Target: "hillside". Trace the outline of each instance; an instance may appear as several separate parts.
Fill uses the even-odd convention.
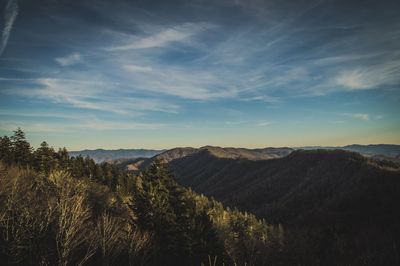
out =
[[[203,146],[205,147],[197,148],[186,147],[180,148],[176,148],[165,151],[151,158],[144,159],[139,162],[135,159],[131,160],[126,160],[122,162],[116,162],[122,169],[128,170],[137,168],[142,170],[145,169],[152,164],[155,160],[160,160],[166,163],[170,162],[177,159],[183,158],[190,155],[200,153],[206,151],[218,158],[240,159],[257,160],[266,160],[275,158],[279,158],[287,155],[291,153],[293,149],[285,147],[281,148],[269,148],[257,149],[235,148],[224,148],[212,146]]]
[[[213,265],[268,265],[275,265],[282,260],[270,255],[283,248],[283,227],[270,225],[251,214],[241,212],[235,209],[227,209],[220,203],[178,185],[164,164],[159,161],[137,175],[120,170],[110,163],[97,164],[90,158],[70,157],[65,149],[61,149],[57,152],[44,141],[35,151],[26,140],[24,132],[19,128],[12,137],[0,137],[0,265],[155,265],[205,265],[213,260]]]
[[[283,265],[398,265],[400,250],[400,213],[399,209],[400,195],[400,165],[389,161],[376,161],[356,153],[342,150],[298,150],[285,157],[267,160],[229,159],[217,157],[207,149],[170,162],[169,164],[179,183],[207,196],[211,196],[229,206],[253,213],[271,222],[284,225],[287,239],[285,248],[295,252],[279,257]]]
[[[123,171],[115,164],[105,163],[97,164],[90,158],[70,157],[64,148],[57,152],[45,142],[34,151],[20,129],[10,138],[6,136],[0,139],[0,264],[9,265],[43,264],[48,265],[360,265],[399,265],[400,221],[398,204],[400,200],[400,166],[390,161],[375,161],[356,153],[340,150],[294,151],[282,158],[258,159],[248,159],[248,150],[212,147],[175,149],[162,154],[175,176],[169,170],[162,160],[156,160],[144,171],[138,171],[139,164],[150,163],[150,159],[121,160],[120,163],[137,164],[135,171]],[[281,157],[285,150],[273,149]],[[218,201],[223,201],[227,209]]]
[[[212,196],[226,204],[237,207],[273,221],[282,223],[309,222],[322,224],[332,222],[332,218],[338,221],[347,216],[359,221],[370,218],[371,213],[379,214],[379,219],[394,220],[393,214],[398,218],[399,212],[393,213],[396,208],[395,202],[400,202],[400,171],[387,167],[383,167],[372,161],[358,154],[339,150],[329,151],[324,150],[302,151],[295,151],[288,156],[280,159],[253,161],[252,160],[219,158],[207,150],[199,152],[170,162],[170,166],[173,170],[180,184],[192,188],[197,192]]]
[[[118,159],[105,160],[117,164],[123,169],[133,171],[142,170],[149,166],[153,162],[158,159],[167,162],[206,150],[211,154],[218,158],[240,159],[257,160],[266,160],[285,157],[295,150],[322,150],[342,150],[355,152],[359,153],[376,161],[390,161],[394,163],[400,163],[400,145],[381,144],[373,145],[354,145],[356,144],[339,147],[332,146],[330,147],[322,147],[316,146],[299,148],[279,147],[280,148],[272,147],[253,149],[210,146],[205,146],[200,148],[184,147],[180,147],[167,150],[154,151],[155,155],[153,156],[135,156],[140,154],[135,153],[130,156],[125,153],[123,157],[114,156]],[[74,152],[71,154],[86,154],[84,151],[82,152]],[[105,161],[103,159],[96,157],[98,162]],[[102,151],[106,154],[106,150],[99,150]],[[151,154],[150,152],[145,155]]]
[[[206,146],[199,149],[199,151],[206,150],[216,157],[221,158],[239,159],[258,160],[265,160],[282,157],[288,155],[294,150],[286,147],[282,148],[267,148],[257,149],[235,148],[225,148],[209,146]]]
[[[156,159],[160,159],[165,162],[184,157],[193,153],[199,152],[203,150],[207,150],[215,156],[221,158],[260,160],[266,160],[276,158],[280,158],[286,156],[295,150],[300,150],[296,148],[283,147],[279,148],[271,147],[253,149],[209,146],[205,146],[200,148],[184,147],[180,147],[167,150],[128,149],[108,150],[102,149],[75,151],[69,152],[70,156],[80,156],[84,157],[88,156],[98,163],[105,162],[110,162],[119,165],[123,169],[134,171],[148,167]],[[304,147],[300,149],[315,150],[322,149],[335,150],[337,149],[351,151],[360,153],[375,160],[384,160],[396,162],[400,162],[400,145],[379,144],[375,145],[350,145],[339,147],[321,147],[317,146],[313,147]]]

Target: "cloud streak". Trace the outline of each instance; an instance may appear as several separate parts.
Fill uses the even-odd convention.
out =
[[[338,121],[338,129],[342,121],[359,127],[389,124],[399,111],[400,59],[400,21],[396,12],[382,4],[365,4],[361,10],[341,5],[338,0],[304,2],[271,0],[267,2],[258,0],[244,1],[214,1],[208,0],[171,1],[167,6],[158,1],[153,3],[117,0],[113,3],[101,0],[74,1],[72,9],[57,1],[46,1],[46,8],[20,2],[20,11],[30,16],[18,16],[18,31],[13,31],[6,58],[0,59],[0,105],[12,112],[40,113],[49,110],[74,116],[90,114],[103,119],[89,125],[78,123],[83,128],[101,129],[103,123],[110,128],[122,128],[123,120],[133,119],[137,127],[141,123],[192,124],[195,129],[199,120],[204,128],[222,125],[231,129],[228,133],[245,132],[246,128],[255,128],[269,134],[278,134],[284,123],[275,123],[271,126],[269,121],[286,121],[301,134],[302,126],[289,122],[303,119],[311,114],[320,114],[321,118],[307,120],[308,129],[323,121]],[[53,117],[31,117],[33,122],[54,121]],[[15,18],[10,17],[12,9],[8,8],[8,22],[14,22]],[[70,117],[59,118],[68,124]],[[233,110],[239,114],[233,114],[226,110]],[[17,2],[8,0],[8,4]]]
[[[259,122],[257,125],[261,127],[264,127],[269,126],[273,123],[269,121],[262,121],[264,122]]]
[[[17,0],[8,0],[4,11],[4,28],[3,28],[1,33],[0,48],[0,56],[2,55],[7,45],[11,30],[18,14],[18,5]]]
[[[108,113],[114,113],[120,115],[130,115],[128,116],[140,115],[143,111],[162,112],[175,114],[179,111],[179,106],[165,102],[159,99],[151,98],[136,97],[129,95],[124,95],[121,90],[118,91],[115,84],[105,81],[90,81],[74,79],[41,78],[33,81],[29,81],[15,90],[13,89],[4,92],[11,94],[17,94],[26,97],[49,100],[55,103],[80,109],[93,110]]]
[[[188,23],[190,22],[170,28],[163,29],[157,33],[149,36],[143,37],[137,37],[130,43],[123,45],[115,46],[110,48],[106,48],[106,50],[111,51],[119,51],[141,49],[158,48],[167,46],[175,42],[184,42],[194,35],[210,27],[207,23]]]
[[[0,130],[8,131],[12,131],[19,127],[31,133],[34,132],[53,132],[57,133],[66,132],[78,132],[84,130],[108,131],[123,130],[147,130],[160,129],[166,125],[159,123],[147,123],[125,122],[112,122],[104,120],[96,119],[75,122],[74,124],[56,123],[44,123],[21,121],[12,121],[3,122],[0,126]]]
[[[370,118],[369,114],[359,113],[355,113],[357,114],[350,114],[350,116],[356,119],[362,120],[365,121],[369,121],[370,119]]]
[[[136,65],[131,64],[129,65],[124,65],[123,68],[124,69],[128,71],[129,72],[149,72],[153,71],[153,69],[152,67]]]
[[[62,66],[68,66],[76,64],[82,61],[82,59],[80,53],[73,53],[67,56],[57,58],[54,60]]]

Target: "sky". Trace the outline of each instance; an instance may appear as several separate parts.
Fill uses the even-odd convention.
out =
[[[400,5],[398,1],[306,0],[220,0],[144,1],[112,0],[0,0],[0,135],[9,135],[20,126],[25,131],[29,141],[36,147],[44,140],[54,147],[66,147],[71,150],[102,148],[164,148],[211,145],[236,147],[303,146],[385,143],[400,144]]]

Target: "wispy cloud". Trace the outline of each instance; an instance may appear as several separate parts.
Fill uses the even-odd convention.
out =
[[[385,61],[373,64],[369,66],[367,61],[362,61],[362,65],[353,68],[343,67],[339,64],[332,68],[328,68],[325,72],[324,75],[317,78],[318,84],[312,85],[306,91],[311,95],[315,94],[320,95],[325,95],[333,92],[342,91],[354,91],[380,89],[381,90],[389,86],[393,87],[400,83],[400,77],[398,74],[400,71],[400,59],[389,59]]]
[[[365,121],[380,120],[384,118],[384,116],[379,114],[378,115],[374,115],[366,113],[343,113],[340,115],[344,116],[359,120]]]
[[[136,89],[146,92],[150,92],[173,96],[184,99],[198,100],[203,101],[225,98],[235,98],[238,92],[234,86],[230,87],[224,81],[219,79],[218,75],[205,71],[194,72],[183,67],[165,67],[164,69],[160,66],[155,65],[151,68],[155,71],[147,71],[145,76],[141,73],[134,74],[129,79],[133,81]]]
[[[369,121],[370,119],[370,115],[365,113],[343,113],[342,115],[356,119],[364,121]]]
[[[193,114],[196,119],[239,129],[241,120],[250,127],[266,127],[272,124],[268,119],[293,121],[310,113],[331,110],[336,117],[324,117],[324,121],[335,123],[362,121],[381,122],[371,103],[376,95],[389,100],[392,105],[399,96],[400,73],[399,22],[397,14],[386,8],[381,12],[366,4],[362,10],[352,10],[350,6],[338,8],[337,1],[314,0],[306,4],[294,1],[224,1],[188,1],[183,4],[173,1],[169,7],[157,2],[151,5],[141,5],[122,0],[111,3],[101,0],[77,1],[76,10],[72,11],[53,1],[49,5],[54,13],[44,16],[34,12],[37,6],[29,5],[31,17],[18,17],[18,31],[13,32],[13,54],[1,61],[0,96],[7,106],[16,105],[9,110],[17,112],[23,101],[43,111],[41,107],[63,112],[95,114],[104,119],[89,124],[77,123],[84,128],[124,128],[116,118],[133,118],[135,127],[145,120],[155,122],[166,121],[178,124],[189,121]],[[9,30],[13,25],[18,9],[15,1],[7,0]],[[386,118],[392,117],[391,112],[398,111],[397,105],[379,109]],[[360,103],[338,111],[340,104],[357,98]],[[31,117],[31,121],[46,121],[44,117]],[[228,108],[242,115],[229,115]],[[317,119],[310,119],[307,124],[318,123]],[[10,31],[3,31],[3,36],[8,36]],[[51,62],[58,64],[63,67],[55,67]],[[214,112],[216,117],[206,117]],[[59,119],[68,122],[69,117]],[[281,127],[279,123],[270,128]],[[44,29],[39,34],[35,29]]]
[[[246,122],[244,121],[227,121],[223,123],[226,125],[236,125],[243,124]]]
[[[105,120],[93,119],[92,120],[82,121],[75,122],[74,124],[56,123],[51,123],[49,122],[43,123],[22,121],[4,122],[0,125],[0,130],[8,131],[12,131],[19,127],[23,128],[26,131],[31,132],[76,132],[84,130],[108,131],[115,130],[146,130],[159,129],[165,126],[164,124],[158,123],[147,123],[123,122],[113,122]]]
[[[73,53],[64,57],[59,57],[54,60],[62,66],[68,66],[76,64],[82,61],[82,59],[80,53]]]
[[[335,78],[335,83],[340,86],[353,90],[354,89],[366,89],[371,88],[372,84],[368,81],[364,73],[363,73],[359,70],[352,70],[354,71],[344,72],[340,73],[338,77]]]
[[[261,127],[265,127],[270,125],[274,122],[266,121],[261,121],[263,122],[259,122],[257,125]]]
[[[55,103],[82,109],[95,110],[104,112],[108,112],[125,115],[138,115],[144,111],[151,111],[173,113],[177,113],[180,106],[164,102],[161,100],[153,98],[136,97],[129,95],[123,95],[122,90],[118,91],[117,84],[113,84],[109,82],[100,80],[97,81],[75,80],[49,78],[44,79],[38,79],[30,82],[27,88],[21,87],[16,90],[9,90],[4,92],[22,95],[27,97],[50,100]],[[112,86],[115,89],[111,90]]]
[[[246,101],[259,101],[267,103],[277,103],[281,102],[281,99],[277,98],[279,97],[274,97],[266,95],[258,95],[260,96],[255,96],[247,98],[244,98],[241,100]]]
[[[149,72],[153,71],[152,67],[147,66],[143,66],[135,65],[129,64],[131,65],[124,65],[123,68],[124,69],[130,72]]]
[[[150,48],[163,47],[175,42],[182,42],[187,40],[191,37],[211,26],[206,23],[185,23],[171,28],[161,29],[159,32],[149,36],[141,37],[137,37],[129,43],[123,45],[115,46],[110,48],[106,48],[106,50],[111,51],[118,51],[140,49],[145,49]]]
[[[5,7],[4,12],[4,27],[2,30],[0,44],[0,56],[1,56],[5,49],[7,45],[10,34],[11,31],[16,18],[18,14],[18,4],[17,0],[8,0]]]
[[[344,71],[340,73],[334,80],[336,84],[350,90],[359,90],[376,88],[381,86],[388,85],[392,85],[400,82],[400,78],[398,74],[400,71],[400,60],[396,61],[389,61],[382,64],[377,65],[368,67],[360,68],[348,71]]]

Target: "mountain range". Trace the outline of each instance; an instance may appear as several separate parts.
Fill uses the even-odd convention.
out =
[[[294,260],[282,265],[348,265],[344,262],[350,258],[356,261],[354,265],[398,265],[398,246],[400,246],[400,206],[400,145],[351,145],[340,147],[265,148],[261,149],[227,148],[208,146],[198,148],[176,148],[160,152],[152,157],[138,157],[110,161],[120,168],[139,174],[155,161],[164,161],[179,184],[196,192],[221,202],[231,210],[238,210],[253,214],[277,226],[283,226],[288,250],[293,250],[297,255],[291,254],[287,257]],[[239,228],[243,225],[233,223]]]
[[[251,160],[262,160],[283,157],[295,150],[316,150],[318,149],[333,150],[339,149],[357,152],[365,156],[380,160],[389,160],[400,161],[400,145],[383,144],[363,145],[354,144],[345,146],[314,146],[290,148],[288,147],[276,148],[272,147],[255,149],[239,148],[225,148],[210,146],[205,146],[200,148],[184,147],[167,150],[163,149],[158,150],[144,149],[123,149],[111,150],[101,149],[91,150],[73,151],[69,152],[70,156],[77,156],[90,157],[99,163],[103,162],[122,163],[129,169],[129,163],[137,164],[138,160],[141,164],[149,158],[156,157],[161,158],[167,161],[185,156],[200,150],[207,149],[218,157],[229,158],[245,158]],[[134,165],[133,168],[138,167]]]
[[[120,149],[112,150],[100,149],[90,150],[86,149],[79,151],[73,151],[69,152],[69,155],[74,157],[78,156],[82,156],[84,157],[88,156],[93,159],[96,163],[109,162],[123,159],[142,158],[149,158],[161,153],[165,151],[165,150],[138,149]]]
[[[399,212],[393,213],[396,202],[400,202],[400,164],[398,160],[400,145],[350,145],[338,148],[328,147],[321,149],[317,147],[305,147],[305,149],[279,148],[250,149],[240,148],[224,148],[209,146],[198,148],[176,148],[161,152],[154,150],[140,153],[131,151],[133,155],[148,155],[152,153],[159,153],[150,158],[138,157],[130,159],[121,159],[112,161],[120,168],[137,172],[145,169],[157,159],[167,163],[180,185],[191,188],[196,192],[211,196],[229,206],[253,213],[272,222],[292,224],[313,223],[324,224],[332,222],[349,221],[348,215],[361,221],[376,219],[394,220],[392,216],[397,216]],[[122,154],[120,149],[114,154]],[[372,219],[371,213],[375,214]]]
[[[357,153],[340,150],[313,150],[309,151],[301,150],[295,151],[286,157],[268,160],[257,160],[222,158],[216,156],[206,149],[169,162],[169,166],[174,173],[179,183],[196,191],[215,198],[232,207],[236,207],[272,221],[279,223],[331,223],[333,219],[340,220],[349,215],[358,219],[371,219],[370,214],[376,214],[375,218],[392,220],[390,216],[395,214],[391,211],[400,200],[400,165],[388,162],[371,160]]]

